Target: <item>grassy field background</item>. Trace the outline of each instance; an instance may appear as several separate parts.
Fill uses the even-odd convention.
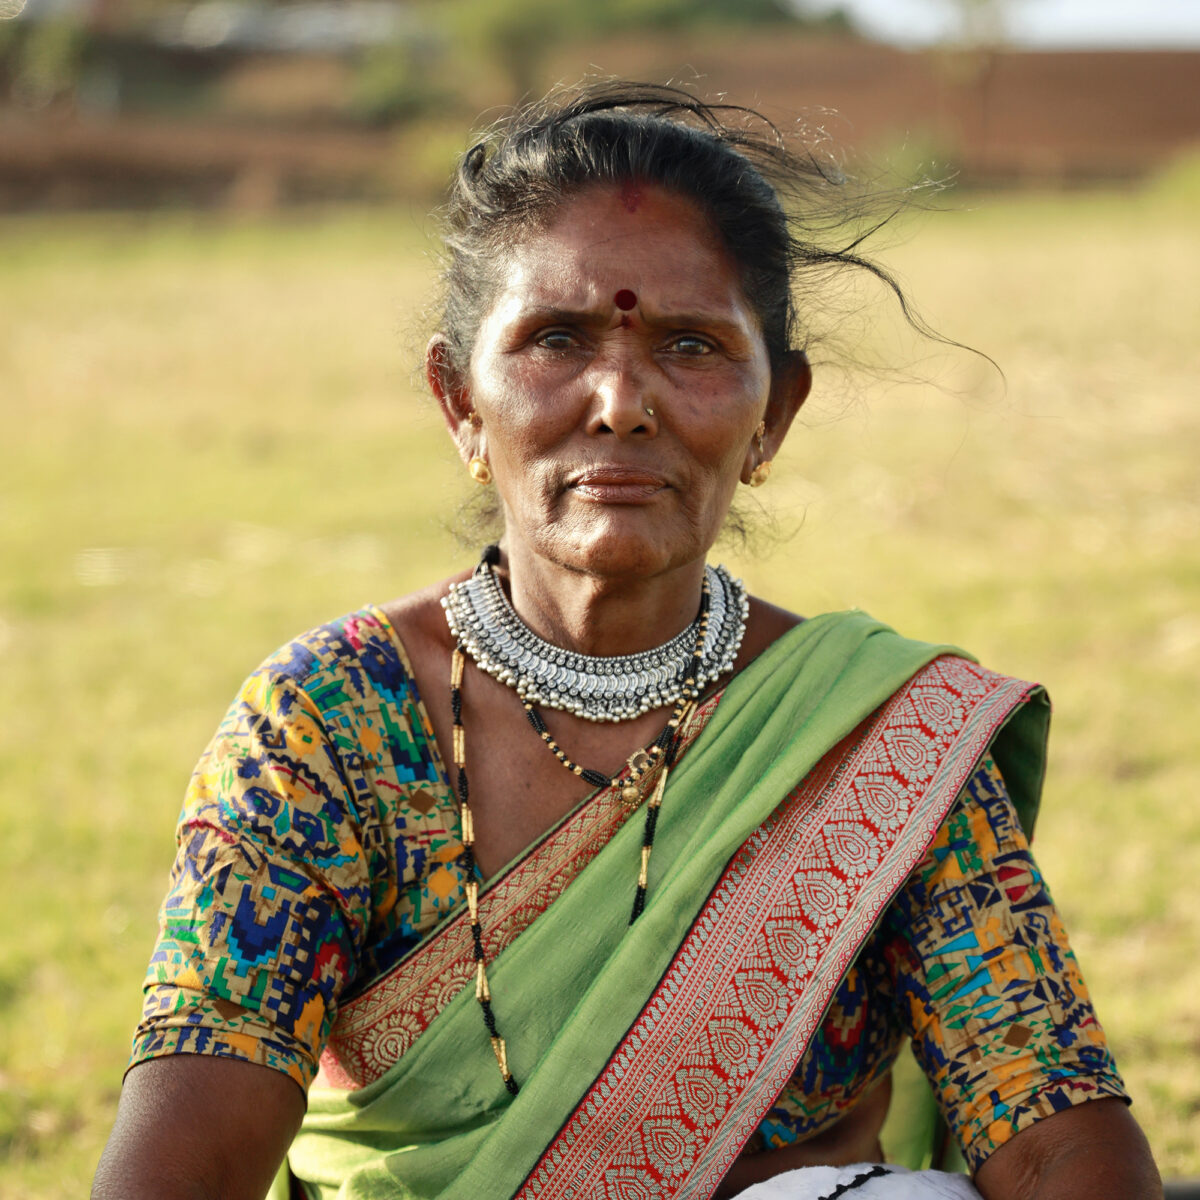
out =
[[[83,1194],[112,1117],[172,845],[174,817],[192,764],[243,676],[281,641],[327,617],[408,590],[471,561],[445,529],[468,489],[429,402],[414,385],[432,266],[422,214],[378,211],[225,223],[187,216],[0,219],[0,399],[5,451],[0,487],[1,846],[7,912],[0,947],[0,1196],[25,1200]],[[859,605],[915,636],[960,643],[996,669],[1046,682],[1057,708],[1039,853],[1163,1172],[1200,1177],[1200,754],[1195,728],[1200,670],[1200,356],[1200,235],[1193,200],[1176,186],[1136,195],[972,200],[927,220],[888,255],[936,325],[1003,364],[1005,384],[970,357],[903,344],[913,374],[944,382],[869,385],[828,367],[763,496],[784,537],[769,551],[721,553],[757,592],[807,613]]]

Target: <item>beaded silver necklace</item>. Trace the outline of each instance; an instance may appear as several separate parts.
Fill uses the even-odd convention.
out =
[[[653,709],[678,703],[692,668],[698,625],[694,622],[661,646],[632,655],[599,658],[576,653],[546,642],[525,625],[510,604],[490,561],[496,554],[487,552],[470,578],[452,586],[442,602],[452,634],[480,669],[517,691],[521,699],[591,720],[621,722]],[[701,653],[702,671],[694,683],[697,690],[731,668],[743,639],[749,602],[742,581],[733,579],[724,567],[705,567],[710,594],[710,613]]]

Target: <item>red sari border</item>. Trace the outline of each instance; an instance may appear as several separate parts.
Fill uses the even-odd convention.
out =
[[[992,737],[1037,686],[1000,676],[955,656],[935,659],[821,760],[732,858],[659,985],[597,1079],[516,1193],[524,1200],[588,1200],[671,1197],[705,1200],[715,1189],[786,1083],[818,1027],[834,991],[883,911],[920,861]]]
[[[458,993],[474,979],[476,969],[468,917],[464,909],[427,938],[415,952],[341,1008],[321,1058],[317,1085],[355,1091],[384,1076]],[[555,901],[633,813],[599,793],[587,801],[557,829],[482,893],[486,908],[483,930],[486,956],[491,963]],[[718,705],[723,692],[717,692],[693,711],[685,727],[682,752],[686,752]],[[645,788],[653,784],[657,770],[644,777]]]

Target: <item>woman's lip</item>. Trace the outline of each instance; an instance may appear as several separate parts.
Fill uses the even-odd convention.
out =
[[[634,468],[610,467],[595,467],[579,472],[568,480],[569,488],[582,496],[604,502],[638,503],[652,497],[667,486],[665,478],[656,473]]]
[[[657,473],[636,468],[613,466],[596,467],[583,469],[569,478],[569,486],[578,486],[582,484],[629,484],[660,487],[665,486],[665,478]]]

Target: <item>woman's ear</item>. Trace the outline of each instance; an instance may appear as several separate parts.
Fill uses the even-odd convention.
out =
[[[463,461],[468,462],[473,455],[484,453],[481,423],[473,408],[467,383],[453,362],[448,339],[441,333],[436,333],[428,341],[425,356],[425,375],[431,391],[438,403],[447,427]]]
[[[768,402],[759,429],[747,452],[740,477],[742,482],[757,486],[766,480],[770,472],[770,464],[777,455],[795,417],[810,392],[812,380],[811,368],[804,351],[787,351],[781,363],[773,372]]]
[[[777,455],[794,419],[810,393],[812,382],[812,370],[807,356],[803,350],[791,350],[786,353],[780,366],[773,371],[770,396],[764,419],[766,426],[764,449],[767,459],[772,459]]]

